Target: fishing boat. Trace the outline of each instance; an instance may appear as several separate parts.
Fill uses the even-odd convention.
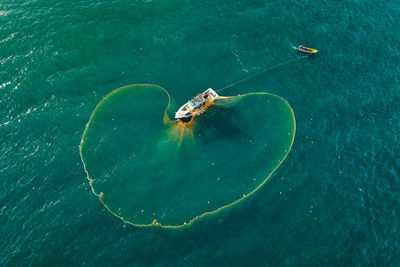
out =
[[[207,107],[213,104],[214,99],[218,97],[218,94],[212,89],[210,88],[193,98],[182,106],[179,109],[175,114],[175,118],[179,120],[184,123],[189,122],[193,119],[192,118],[199,115],[205,111]]]
[[[301,45],[299,46],[298,46],[297,50],[301,52],[310,54],[314,54],[318,52],[318,50],[311,48],[306,47],[302,45]]]

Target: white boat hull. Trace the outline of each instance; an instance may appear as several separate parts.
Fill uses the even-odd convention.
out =
[[[198,95],[180,107],[178,111],[175,114],[175,118],[183,122],[190,122],[192,118],[201,114],[205,111],[207,107],[213,103],[214,99],[218,97],[219,96],[213,89],[209,88],[201,94]]]

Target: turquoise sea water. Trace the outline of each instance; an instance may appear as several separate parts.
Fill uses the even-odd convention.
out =
[[[400,184],[399,177],[400,101],[400,48],[399,33],[400,3],[394,0],[384,1],[217,1],[6,1],[0,3],[0,137],[2,141],[0,157],[0,264],[8,266],[95,265],[137,265],[185,266],[212,265],[262,266],[317,266],[326,265],[387,266],[400,264],[399,242]],[[79,154],[79,143],[89,117],[98,102],[111,91],[126,84],[151,83],[165,87],[178,106],[195,94],[209,87],[218,89],[244,77],[299,55],[292,47],[300,44],[320,49],[317,55],[281,67],[225,91],[230,95],[260,91],[271,92],[288,100],[296,113],[297,129],[293,150],[269,182],[250,198],[222,213],[200,220],[188,229],[170,230],[136,228],[125,224],[108,212],[90,190]]]

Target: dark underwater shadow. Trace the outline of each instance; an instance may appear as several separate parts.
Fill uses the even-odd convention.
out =
[[[206,113],[196,118],[195,134],[200,137],[203,141],[208,142],[212,142],[217,140],[222,137],[223,138],[228,138],[232,140],[248,139],[250,137],[243,128],[243,126],[239,124],[242,117],[238,111],[233,108],[227,108],[219,106],[211,106],[206,112]]]

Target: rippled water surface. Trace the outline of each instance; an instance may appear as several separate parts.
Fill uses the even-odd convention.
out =
[[[2,141],[0,157],[0,264],[8,266],[42,265],[158,265],[175,266],[190,265],[291,266],[337,265],[400,265],[399,223],[400,203],[399,159],[400,120],[400,47],[399,34],[400,4],[396,1],[307,1],[105,1],[3,0],[0,5],[0,137]],[[187,229],[169,230],[136,228],[125,224],[109,213],[90,190],[79,154],[79,144],[86,124],[97,103],[112,90],[128,84],[147,83],[160,85],[168,91],[178,106],[197,93],[209,87],[217,89],[271,66],[298,56],[293,47],[301,44],[319,49],[318,54],[280,67],[229,89],[223,94],[232,95],[263,91],[281,96],[290,103],[296,115],[297,127],[293,151],[267,184],[247,200],[221,213],[200,220]],[[238,157],[247,153],[238,151]]]

